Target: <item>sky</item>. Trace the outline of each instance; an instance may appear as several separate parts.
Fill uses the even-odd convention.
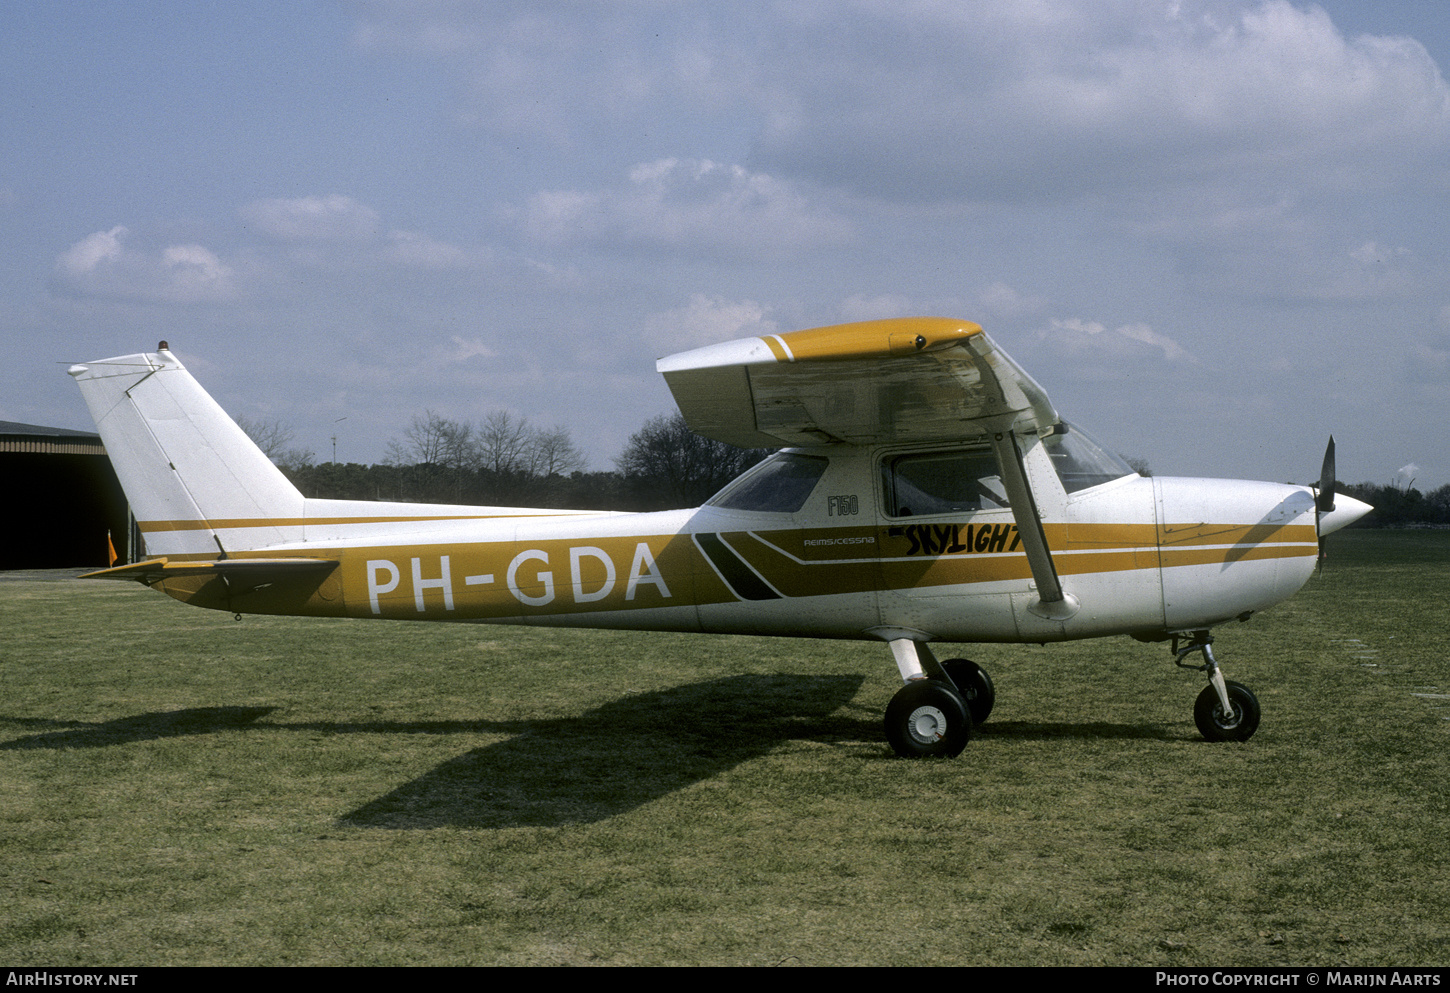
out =
[[[153,348],[162,338],[231,414],[290,426],[296,445],[341,461],[376,462],[424,411],[475,422],[500,409],[540,427],[563,426],[601,471],[647,418],[675,409],[654,360],[710,342],[878,317],[937,315],[976,321],[1045,388],[1061,413],[1159,474],[1312,482],[1332,433],[1344,482],[1450,484],[1450,5],[1437,0],[992,0],[791,0],[787,2],[323,0],[229,4],[0,1],[0,419],[92,430],[67,364]]]

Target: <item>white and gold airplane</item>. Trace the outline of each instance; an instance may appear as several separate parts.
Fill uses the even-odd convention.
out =
[[[71,366],[144,535],[149,559],[89,575],[140,581],[186,603],[233,612],[574,626],[879,640],[889,645],[905,685],[886,708],[886,736],[902,756],[956,756],[994,705],[989,674],[968,659],[937,660],[930,642],[1046,642],[1125,634],[1172,643],[1176,662],[1209,677],[1194,709],[1198,729],[1210,740],[1246,740],[1259,724],[1259,704],[1249,688],[1224,680],[1210,648],[1212,626],[1255,613],[1294,594],[1312,574],[1322,538],[1369,512],[1369,505],[1334,492],[1332,439],[1319,486],[1141,476],[1059,415],[1043,390],[976,325],[937,317],[872,321],[726,342],[663,358],[657,365],[694,431],[735,445],[782,448],[697,509],[635,514],[307,499],[300,494],[167,349]]]

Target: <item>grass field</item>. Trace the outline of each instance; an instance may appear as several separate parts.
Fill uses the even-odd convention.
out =
[[[1191,719],[1202,676],[1174,668],[1167,649],[1122,638],[1055,646],[983,646],[970,652],[997,682],[998,709],[957,761],[908,763],[890,757],[879,719],[899,680],[884,644],[227,616],[186,607],[139,586],[46,576],[0,581],[0,886],[0,961],[17,964],[783,964],[1446,965],[1450,953],[1450,532],[1346,531],[1334,537],[1329,567],[1290,602],[1219,632],[1215,650],[1228,676],[1252,686],[1263,704],[1262,728],[1248,744],[1206,744]]]

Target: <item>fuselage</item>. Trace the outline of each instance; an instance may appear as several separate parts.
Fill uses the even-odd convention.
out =
[[[1045,617],[1033,610],[1037,592],[1012,512],[998,491],[993,463],[977,448],[850,446],[781,453],[698,509],[640,514],[596,514],[307,500],[299,519],[257,521],[281,540],[234,554],[236,558],[301,557],[337,561],[334,568],[272,579],[253,588],[214,576],[169,577],[154,584],[176,598],[228,611],[858,638],[1042,642],[1124,633],[1147,635],[1198,629],[1263,609],[1295,593],[1312,574],[1317,555],[1314,498],[1308,487],[1254,482],[1073,473],[1049,447],[1036,443],[1023,454],[1060,582],[1078,608],[1068,617]],[[245,547],[253,521],[235,520],[168,531],[168,522],[143,523],[149,541],[177,558],[216,557],[206,546]]]

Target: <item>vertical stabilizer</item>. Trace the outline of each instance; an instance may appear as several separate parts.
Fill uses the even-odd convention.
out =
[[[149,555],[206,557],[301,539],[304,500],[299,492],[203,389],[169,350],[155,351],[78,364],[68,369],[80,388],[144,536]]]

